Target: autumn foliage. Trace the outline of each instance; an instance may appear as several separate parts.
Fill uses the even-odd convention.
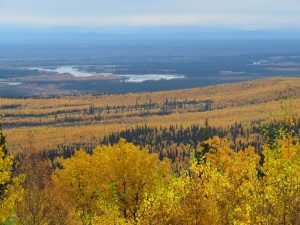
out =
[[[215,137],[207,141],[210,149],[206,154],[199,159],[193,158],[190,169],[176,176],[172,174],[167,161],[160,162],[157,155],[148,153],[123,140],[112,146],[103,146],[95,149],[93,156],[79,150],[73,158],[61,161],[62,168],[57,170],[53,176],[56,184],[72,204],[83,224],[300,224],[300,175],[300,149],[299,138],[285,135],[277,143],[276,150],[266,144],[263,150],[264,162],[261,164],[261,157],[256,153],[254,148],[249,147],[244,150],[236,151],[230,148],[226,140]]]
[[[13,177],[13,168],[14,160],[13,156],[8,156],[5,144],[5,138],[2,134],[1,127],[0,129],[0,224],[5,222],[9,220],[9,218],[13,213],[14,208],[17,202],[20,201],[23,194],[23,190],[21,186],[24,177],[21,175]]]
[[[141,150],[133,145],[122,140],[114,146],[102,146],[95,149],[93,155],[89,155],[83,151],[78,151],[74,157],[61,161],[62,169],[55,171],[53,179],[60,189],[74,206],[74,210],[78,212],[79,216],[84,223],[89,224],[103,224],[104,222],[108,224],[113,224],[119,221],[128,221],[137,222],[139,212],[142,203],[151,193],[155,193],[158,188],[164,185],[170,175],[170,165],[167,160],[160,161],[157,154],[148,154],[147,149]]]
[[[226,142],[216,137],[209,141],[211,145],[211,151],[205,155],[202,163],[193,163],[190,171],[183,174],[169,187],[159,194],[148,200],[146,204],[147,210],[147,215],[141,218],[142,224],[300,224],[299,216],[300,186],[300,182],[299,178],[300,172],[300,150],[299,139],[295,140],[288,138],[279,141],[278,147],[274,152],[266,145],[264,149],[265,161],[262,167],[259,163],[259,157],[251,147],[243,151],[236,152],[229,148]]]
[[[293,120],[289,119],[281,126],[272,122],[264,126],[267,131],[262,151],[258,153],[254,148],[250,146],[244,149],[232,149],[229,142],[216,136],[207,140],[198,148],[191,152],[190,168],[174,171],[169,160],[161,160],[158,154],[150,152],[148,148],[142,149],[122,139],[118,143],[111,145],[102,145],[93,150],[90,154],[82,150],[78,151],[70,158],[62,158],[55,162],[46,161],[38,156],[30,155],[27,160],[23,159],[23,172],[27,175],[21,189],[20,176],[13,176],[12,171],[13,159],[1,153],[1,187],[5,187],[1,199],[1,221],[7,224],[37,224],[96,225],[100,224],[115,225],[121,224],[148,225],[174,224],[178,225],[237,224],[300,224],[300,140],[299,135],[285,126],[286,122],[293,125]],[[278,127],[274,135],[274,127]],[[273,138],[268,140],[268,135]]]

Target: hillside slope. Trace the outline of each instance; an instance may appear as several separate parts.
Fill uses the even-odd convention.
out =
[[[52,98],[26,98],[22,99],[0,98],[0,107],[1,122],[8,137],[8,146],[15,151],[35,151],[55,149],[60,145],[71,145],[75,144],[95,146],[104,135],[138,125],[147,124],[151,126],[168,126],[172,124],[179,124],[186,126],[193,124],[203,125],[207,117],[211,126],[225,127],[236,122],[241,122],[245,125],[267,119],[271,115],[275,117],[281,114],[280,96],[292,96],[293,112],[300,112],[300,78],[275,78],[269,79],[191,89],[150,93],[94,96],[63,96]]]

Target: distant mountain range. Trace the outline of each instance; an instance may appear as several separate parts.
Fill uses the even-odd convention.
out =
[[[0,26],[0,44],[15,44],[44,43],[70,43],[91,43],[100,41],[106,44],[113,43],[117,44],[121,41],[131,42],[148,41],[173,41],[184,40],[188,41],[207,40],[289,40],[299,40],[300,36],[300,30],[288,29],[249,30],[245,29],[244,30],[231,28],[227,28],[188,26],[154,26],[132,27],[65,27],[50,27],[46,28],[28,27],[16,27]]]

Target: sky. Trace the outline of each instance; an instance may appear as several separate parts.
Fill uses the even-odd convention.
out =
[[[291,29],[300,27],[300,0],[0,0],[0,26],[27,26],[46,27],[69,26],[96,27],[130,26],[134,27],[149,26],[174,26],[178,25],[183,26],[224,27],[246,29],[262,29],[285,28]]]

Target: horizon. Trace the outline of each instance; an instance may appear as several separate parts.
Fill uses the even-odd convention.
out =
[[[107,44],[115,42],[119,42],[125,44],[129,41],[134,41],[137,43],[147,43],[147,41],[163,42],[168,41],[186,43],[190,41],[236,41],[234,40],[245,41],[291,40],[298,41],[300,38],[300,29],[291,29],[287,28],[275,29],[262,29],[248,30],[237,28],[214,27],[188,26],[173,25],[171,26],[140,26],[136,27],[126,26],[121,27],[117,26],[107,27],[98,27],[62,26],[42,27],[26,26],[28,27],[18,26],[0,26],[0,44],[47,44],[51,43],[60,44],[74,44],[90,42],[90,44]]]
[[[124,2],[120,0],[103,1],[89,0],[78,0],[74,2],[70,0],[0,0],[0,44],[21,43],[27,44],[34,43],[47,43],[52,42],[65,44],[67,40],[76,40],[76,44],[92,40],[100,42],[110,40],[125,42],[129,40],[140,41],[152,40],[161,41],[222,40],[300,40],[300,24],[296,21],[300,21],[300,3],[296,0],[276,1],[267,0],[263,2],[256,0],[246,0],[242,2],[235,0],[227,0],[226,3],[215,0],[208,2],[201,0],[188,0],[184,2],[177,0],[150,1],[142,0],[131,0]]]

